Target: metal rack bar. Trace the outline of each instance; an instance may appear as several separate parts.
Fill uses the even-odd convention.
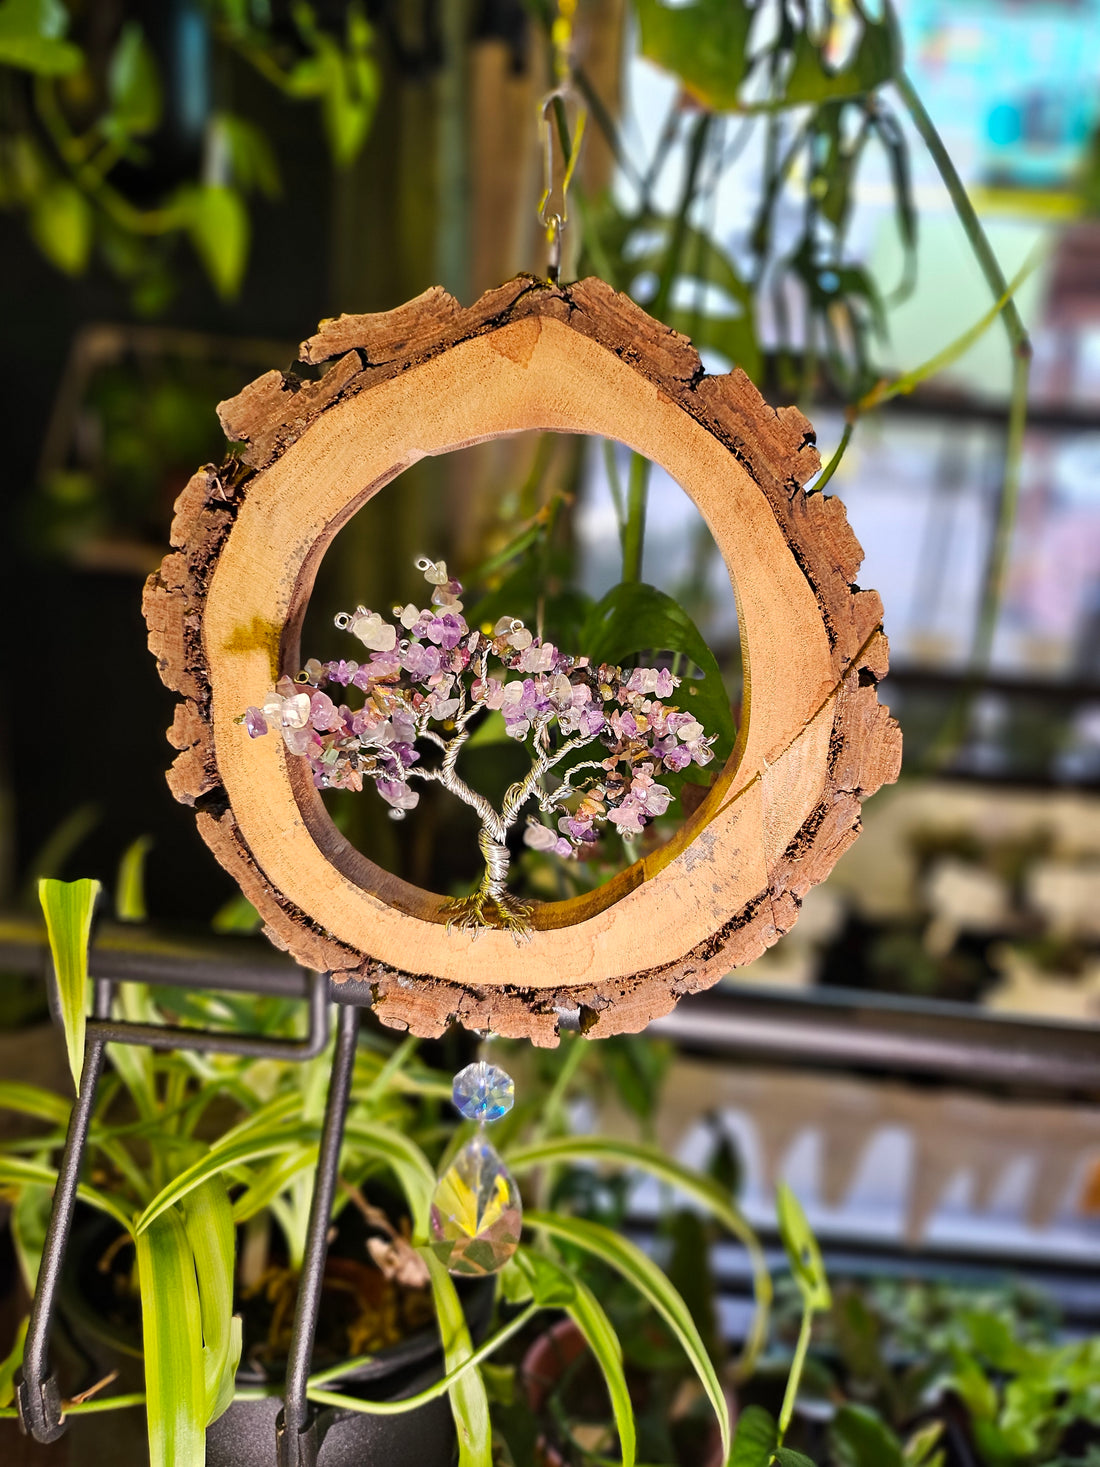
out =
[[[114,980],[98,976],[94,986],[93,1018],[87,1022],[84,1060],[77,1099],[70,1115],[26,1337],[23,1362],[16,1385],[17,1404],[23,1430],[43,1445],[55,1440],[65,1432],[58,1381],[49,1371],[48,1348],[65,1254],[71,1230],[84,1154],[107,1043],[139,1045],[161,1050],[180,1049],[233,1053],[253,1058],[278,1058],[301,1062],[323,1053],[329,1033],[328,975],[308,974],[309,1024],[305,1039],[291,1040],[196,1029],[128,1023],[110,1019]],[[355,1010],[351,1057],[353,1063],[359,1016]]]
[[[105,1039],[94,1030],[87,1039],[79,1089],[70,1117],[25,1339],[23,1362],[16,1381],[16,1400],[23,1430],[43,1445],[58,1439],[65,1432],[60,1391],[56,1378],[49,1372],[48,1348],[65,1252],[67,1247],[77,1195],[79,1176],[103,1061]],[[96,984],[95,1013],[108,1012],[109,1000],[101,984]]]
[[[329,1227],[352,1080],[360,1019],[359,1008],[349,1005],[340,1006],[335,1047],[308,1226],[307,1240],[299,1284],[284,1390],[284,1405],[276,1423],[278,1467],[315,1467],[320,1443],[316,1414],[308,1401],[307,1388],[318,1320]]]
[[[836,1067],[905,1074],[944,1081],[972,1090],[1014,1087],[1065,1099],[1100,1095],[1100,1025],[991,1014],[967,1004],[906,999],[854,990],[830,989],[781,994],[759,987],[733,986],[683,998],[673,1013],[651,1025],[651,1030],[693,1049],[797,1066]],[[103,922],[89,956],[92,975],[168,986],[307,998],[309,976],[262,941],[236,937],[204,942]],[[26,918],[0,915],[0,965],[5,971],[42,972],[49,959],[42,924]],[[372,999],[370,983],[348,980],[329,986],[333,1000],[369,1007]],[[582,1017],[576,1010],[560,1013],[561,1028],[578,1028]]]
[[[683,1000],[673,1012],[651,1023],[650,1031],[695,1052],[744,1057],[758,1063],[794,1064],[936,1079],[971,1090],[1009,1088],[1061,1098],[1094,1098],[1100,1094],[1100,1027],[989,1015],[962,1004],[923,1002],[918,1004],[841,990],[782,995],[747,987]]]

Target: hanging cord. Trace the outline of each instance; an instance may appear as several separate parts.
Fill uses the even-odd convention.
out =
[[[544,185],[537,212],[539,223],[545,230],[548,247],[548,276],[555,285],[559,283],[562,257],[562,236],[568,222],[568,195],[580,154],[587,118],[587,110],[573,84],[573,26],[578,0],[559,0],[558,15],[551,27],[555,86],[539,102],[538,122],[544,145]],[[548,209],[557,184],[555,176],[555,125],[565,166],[560,182],[560,207],[556,210]],[[566,109],[571,102],[576,109],[571,141]]]

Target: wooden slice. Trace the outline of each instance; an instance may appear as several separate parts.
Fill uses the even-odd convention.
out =
[[[144,593],[150,645],[165,683],[181,695],[169,739],[180,752],[168,777],[176,798],[195,807],[202,837],[264,918],[269,937],[305,965],[366,986],[383,1021],[431,1037],[451,1022],[553,1044],[561,1011],[582,1009],[582,1025],[598,1035],[637,1030],[689,993],[758,956],[795,922],[802,899],[859,833],[861,800],[899,774],[901,733],[875,694],[888,663],[879,596],[854,585],[862,555],[839,500],[802,489],[820,465],[810,425],[795,408],[771,409],[741,371],[708,378],[691,343],[595,278],[561,289],[521,276],[464,309],[438,288],[389,313],[331,319],[302,346],[302,361],[329,365],[316,381],[269,372],[218,409],[228,437],[242,445],[239,456],[196,473],[177,502],[170,553]],[[319,562],[336,533],[364,503],[419,458],[528,429],[600,435],[618,440],[662,466],[692,496],[721,549],[737,596],[746,680],[745,712],[736,749],[700,807],[671,841],[592,894],[537,906],[529,941],[496,931],[447,931],[441,896],[414,887],[374,864],[339,835],[302,765],[276,737],[252,740],[234,720],[299,663],[299,632]]]

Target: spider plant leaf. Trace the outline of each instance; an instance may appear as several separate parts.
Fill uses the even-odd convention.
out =
[[[44,913],[53,962],[59,1010],[64,1030],[70,1068],[75,1088],[79,1090],[85,1045],[86,1003],[88,976],[88,947],[94,910],[101,888],[99,881],[85,878],[71,883],[43,877],[38,882],[39,899]]]
[[[542,1212],[528,1212],[525,1217],[526,1226],[543,1231],[594,1256],[616,1271],[633,1286],[662,1317],[679,1340],[712,1406],[721,1431],[723,1456],[728,1456],[730,1445],[730,1418],[723,1388],[684,1300],[653,1261],[635,1245],[603,1225],[583,1219]]]
[[[459,1467],[492,1467],[492,1434],[486,1389],[479,1370],[473,1369],[460,1376],[448,1390],[459,1443]],[[474,1352],[467,1324],[453,1281],[441,1262],[429,1248],[422,1251],[429,1270],[440,1334],[443,1345],[445,1369],[448,1374],[462,1366]]]
[[[15,1396],[14,1379],[15,1374],[22,1364],[25,1340],[29,1321],[29,1315],[22,1320],[17,1330],[13,1346],[7,1357],[0,1362],[0,1408],[11,1406]]]
[[[230,1145],[217,1146],[183,1171],[151,1200],[134,1225],[136,1234],[141,1235],[158,1219],[182,1201],[199,1186],[239,1165],[283,1152],[289,1147],[304,1142],[317,1141],[317,1128],[308,1126],[274,1128],[259,1135],[245,1137]]]
[[[67,1127],[71,1107],[69,1102],[56,1094],[38,1086],[14,1081],[0,1081],[0,1109],[14,1111],[40,1120],[63,1129]]]
[[[436,1175],[422,1150],[411,1140],[396,1130],[372,1123],[366,1124],[350,1119],[345,1128],[345,1141],[359,1153],[373,1155],[386,1162],[395,1174],[409,1203],[416,1239],[423,1242],[427,1239],[431,1196],[436,1184]]]
[[[194,1256],[179,1210],[171,1207],[159,1214],[137,1237],[137,1257],[142,1316],[150,1467],[197,1467],[204,1461],[205,1443],[204,1436],[208,1410],[203,1358],[203,1327]]]
[[[623,1367],[622,1345],[608,1316],[589,1287],[551,1259],[522,1247],[517,1254],[520,1268],[527,1272],[537,1300],[551,1307],[564,1307],[584,1337],[604,1377],[619,1438],[622,1467],[633,1467],[636,1453],[636,1436],[633,1409]]]
[[[727,1193],[712,1180],[678,1164],[656,1149],[642,1144],[597,1136],[572,1136],[552,1139],[507,1152],[508,1167],[517,1175],[541,1165],[569,1162],[589,1161],[646,1172],[700,1204],[747,1249],[754,1277],[755,1315],[739,1365],[741,1373],[746,1373],[764,1345],[772,1296],[772,1283],[763,1251],[755,1234]]]
[[[238,1224],[249,1220],[269,1205],[273,1198],[281,1194],[296,1177],[316,1164],[317,1146],[294,1147],[261,1169],[234,1200],[232,1210],[234,1222]]]
[[[13,1245],[21,1274],[29,1296],[34,1294],[52,1208],[52,1195],[41,1187],[29,1186],[19,1195],[11,1209],[9,1225]]]
[[[235,1235],[233,1213],[223,1177],[219,1176],[204,1183],[189,1193],[180,1207],[185,1233],[194,1255],[202,1329],[204,1376],[207,1407],[206,1424],[217,1418],[231,1401],[241,1345],[240,1320],[234,1329],[233,1286],[235,1255]]]
[[[326,1382],[346,1373],[358,1362],[353,1360],[311,1376],[308,1385],[309,1398],[321,1404],[369,1415],[400,1415],[412,1411],[450,1391],[458,1383],[461,1376],[486,1366],[490,1357],[505,1343],[529,1324],[538,1310],[538,1305],[532,1305],[513,1318],[479,1346],[456,1371],[447,1373],[430,1386],[414,1395],[402,1397],[396,1400],[370,1401],[344,1395],[324,1389]],[[364,1363],[374,1357],[360,1357]],[[488,1367],[502,1369],[507,1367]]]
[[[52,1192],[57,1180],[57,1170],[51,1165],[11,1156],[0,1156],[0,1195],[8,1191],[20,1193],[27,1187],[44,1187]],[[124,1200],[82,1182],[76,1191],[80,1200],[113,1218],[128,1232],[133,1232],[133,1225]]]
[[[147,918],[145,894],[145,861],[153,842],[151,836],[144,835],[139,837],[128,846],[120,861],[118,870],[115,909],[118,920],[129,922],[144,922]]]

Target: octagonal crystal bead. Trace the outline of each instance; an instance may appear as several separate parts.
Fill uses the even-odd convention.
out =
[[[467,1120],[485,1122],[498,1120],[512,1109],[514,1102],[514,1081],[504,1070],[483,1060],[468,1065],[453,1078],[453,1102],[460,1114]]]

